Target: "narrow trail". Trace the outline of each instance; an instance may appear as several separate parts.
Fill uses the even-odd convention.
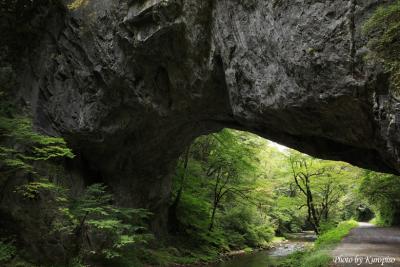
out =
[[[348,236],[344,238],[337,248],[331,252],[335,262],[330,266],[335,267],[340,267],[344,266],[348,267],[357,266],[377,266],[400,267],[400,228],[390,227],[378,227],[368,223],[360,223],[358,227],[352,230]]]

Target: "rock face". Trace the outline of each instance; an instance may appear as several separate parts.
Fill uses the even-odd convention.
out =
[[[176,160],[185,147],[197,136],[228,127],[250,131],[282,144],[322,158],[343,160],[363,167],[396,173],[400,171],[399,157],[400,121],[399,103],[389,92],[388,78],[379,65],[369,64],[363,59],[367,52],[361,28],[365,20],[380,3],[392,1],[372,0],[342,0],[328,1],[306,0],[217,0],[78,0],[74,1],[26,1],[32,4],[28,18],[13,21],[12,16],[1,16],[1,27],[9,36],[0,43],[5,48],[0,71],[2,81],[11,79],[19,97],[34,115],[35,123],[40,131],[64,137],[78,156],[75,163],[86,183],[100,181],[109,183],[122,205],[147,207],[158,214],[154,229],[163,230],[166,207],[170,191],[170,177]],[[24,40],[24,34],[15,30],[15,24],[29,26],[34,33],[32,38]]]

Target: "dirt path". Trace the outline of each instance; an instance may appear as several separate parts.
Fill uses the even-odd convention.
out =
[[[332,253],[335,263],[331,265],[337,267],[345,266],[347,267],[358,266],[377,266],[400,267],[400,228],[389,228],[377,227],[371,224],[365,223],[360,223],[359,227],[353,229],[350,233]]]

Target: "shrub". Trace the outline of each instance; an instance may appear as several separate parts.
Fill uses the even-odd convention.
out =
[[[308,253],[309,252],[300,251],[294,252],[296,253],[291,254],[276,264],[277,267],[298,267],[302,264],[301,263]]]
[[[394,175],[378,173],[367,171],[365,176],[359,189],[362,195],[371,203],[373,203],[372,208],[376,215],[376,221],[381,225],[400,225],[400,177]]]
[[[323,233],[324,233],[332,229],[333,229],[337,226],[337,222],[331,221],[325,221],[320,224],[320,232]]]
[[[340,222],[337,227],[327,231],[319,236],[315,243],[315,248],[318,249],[332,246],[340,242],[350,231],[352,229],[358,226],[357,222],[353,220],[349,220],[349,221]]]
[[[329,251],[333,246],[341,241],[350,231],[352,229],[358,225],[357,221],[351,220],[339,223],[336,228],[333,228],[320,235],[316,241],[313,249],[306,251],[302,251],[294,253],[283,260],[276,265],[279,267],[296,267],[300,266],[305,267],[324,267],[328,266],[331,262],[331,256],[329,255]]]
[[[304,267],[323,267],[328,266],[331,262],[331,257],[328,252],[324,251],[316,251],[318,252],[311,253],[306,257],[304,257],[301,266]]]
[[[253,247],[261,246],[271,241],[274,235],[274,231],[269,222],[265,219],[260,216],[255,207],[249,206],[239,205],[228,210],[220,220],[222,229],[230,233],[227,237],[230,244],[235,244],[239,247],[244,247],[248,246]]]
[[[71,232],[78,238],[76,242],[78,245],[77,249],[84,261],[107,261],[122,257],[130,250],[145,243],[151,239],[153,235],[147,234],[144,221],[151,214],[143,209],[120,208],[113,205],[113,196],[106,191],[106,186],[99,184],[93,184],[87,188],[82,196],[75,200],[68,200],[72,204],[63,211],[72,223],[68,226]]]

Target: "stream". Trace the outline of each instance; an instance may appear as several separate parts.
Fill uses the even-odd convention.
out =
[[[276,244],[274,248],[253,253],[245,255],[236,256],[228,260],[210,265],[207,267],[265,267],[272,266],[274,262],[281,260],[285,257],[297,251],[303,250],[307,247],[312,245],[312,244],[315,239],[315,235],[310,232],[303,232],[301,233],[292,234],[289,238],[291,239],[282,242],[278,244]]]

